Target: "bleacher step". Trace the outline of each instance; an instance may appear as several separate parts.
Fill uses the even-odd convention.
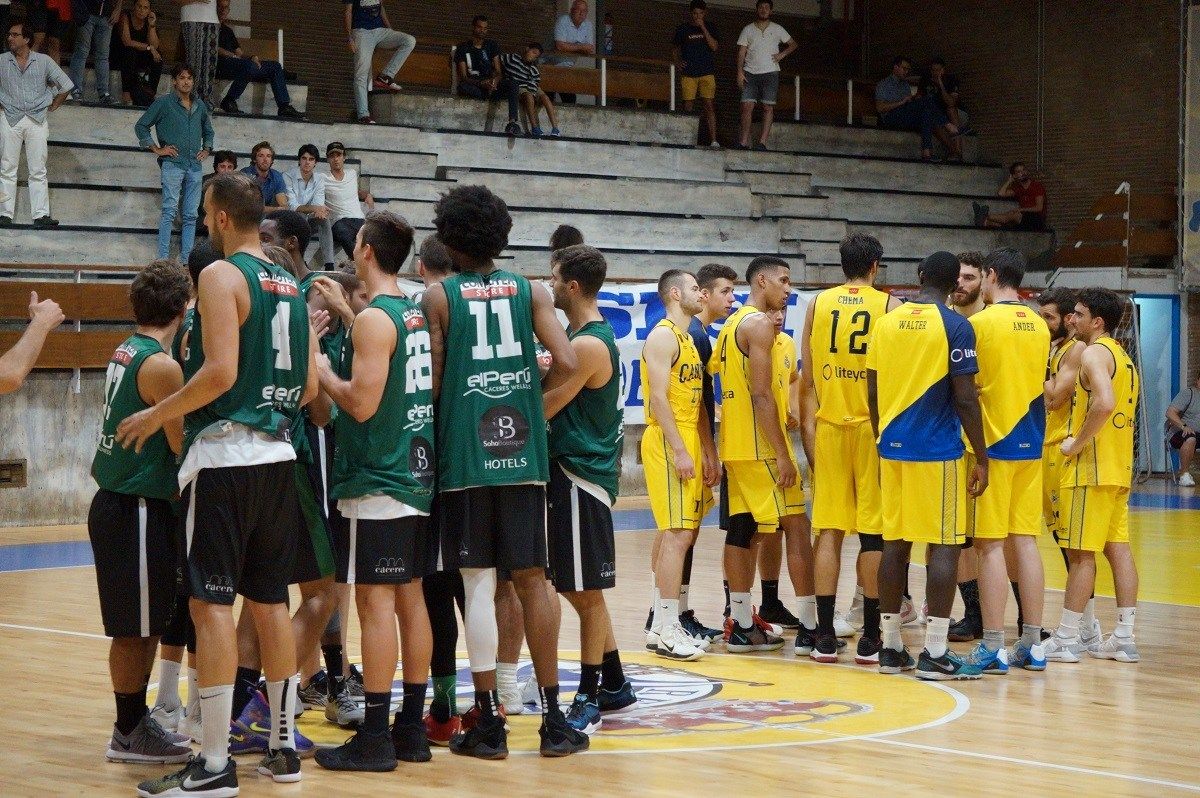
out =
[[[776,150],[812,152],[908,159],[920,159],[920,142],[917,133],[889,130],[873,127],[843,126],[797,123],[777,120],[774,124],[768,141],[771,148]],[[962,136],[964,159],[970,164],[979,160],[979,138],[974,136]]]
[[[261,82],[251,82],[238,100],[242,112],[264,115],[276,116],[278,109],[271,86]],[[293,107],[302,112],[307,109],[308,86],[304,83],[292,83],[287,84],[290,102]],[[83,96],[85,101],[94,102],[99,99],[95,88],[94,69],[89,67],[85,71]],[[219,104],[224,97],[231,81],[223,79],[215,79],[213,86],[214,102]],[[155,95],[162,95],[173,91],[173,86],[169,71],[165,70],[160,77]],[[115,70],[111,72],[110,91],[113,97],[120,100],[123,88],[120,72]]]
[[[972,201],[981,202],[990,206],[993,212],[1007,211],[1017,207],[1014,200],[997,197],[976,197],[944,194],[850,190],[839,188],[824,187],[821,192],[828,196],[832,215],[854,220],[924,224],[965,225],[973,223]]]

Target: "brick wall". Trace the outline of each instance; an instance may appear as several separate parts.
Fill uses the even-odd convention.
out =
[[[1115,3],[1104,0],[1081,0],[1071,3],[1045,2],[1044,139],[1043,181],[1047,184],[1051,222],[1064,236],[1085,215],[1094,199],[1128,179],[1137,191],[1175,193],[1177,157],[1177,91],[1178,3],[1168,0]],[[915,0],[870,3],[867,52],[873,75],[885,75],[895,54],[902,53],[921,61],[940,53],[963,82],[963,103],[975,113],[987,155],[1002,161],[1034,160],[1036,143],[1037,4],[1028,0],[989,0],[955,4],[952,13]]]

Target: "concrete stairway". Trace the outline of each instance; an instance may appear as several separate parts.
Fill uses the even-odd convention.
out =
[[[246,113],[275,117],[278,111],[271,85],[259,82],[251,82],[238,100],[239,108]],[[308,85],[304,83],[288,83],[288,93],[293,107],[302,112],[307,108]],[[85,72],[83,97],[86,102],[95,102],[98,98],[95,87],[94,69],[89,67]],[[110,91],[113,97],[120,100],[122,91],[121,74],[117,71],[112,71],[110,81]],[[218,104],[224,96],[230,84],[228,80],[219,79],[214,81],[214,96]],[[161,95],[172,91],[172,81],[168,73],[164,72],[160,77],[156,93]]]

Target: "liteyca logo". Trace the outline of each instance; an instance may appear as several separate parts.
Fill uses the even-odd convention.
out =
[[[375,574],[405,574],[407,571],[405,563],[403,559],[399,557],[380,557],[376,564],[374,570]]]
[[[217,593],[227,595],[233,595],[234,591],[231,577],[220,574],[206,576],[205,583],[205,590],[211,593]]]
[[[489,399],[501,399],[509,396],[515,391],[531,390],[532,386],[532,371],[528,367],[515,372],[505,372],[494,370],[486,371],[471,375],[467,381],[467,390],[463,393],[464,397],[474,393]]]
[[[963,360],[976,358],[977,354],[975,349],[969,348],[965,348],[961,349],[957,348],[950,351],[950,361],[953,363],[961,363]]]

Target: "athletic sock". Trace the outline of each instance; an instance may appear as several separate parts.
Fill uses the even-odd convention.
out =
[[[335,676],[342,678],[344,666],[344,660],[343,649],[340,644],[332,644],[328,645],[322,645],[321,648],[326,667],[327,675],[330,679]]]
[[[672,623],[678,622],[679,610],[679,603],[678,599],[673,599],[659,598],[655,611],[652,626],[653,631],[660,633],[668,626]]]
[[[926,629],[926,639],[925,648],[929,655],[935,659],[944,656],[947,650],[947,645],[949,622],[949,618],[943,618],[929,617]]]
[[[364,718],[362,729],[364,733],[372,735],[380,735],[387,733],[390,710],[390,701],[391,697],[390,692],[365,692],[364,711]]]
[[[214,773],[223,771],[229,759],[229,719],[234,698],[235,686],[231,684],[198,689],[200,698],[202,727],[201,744],[201,756],[205,759],[205,769]]]
[[[803,627],[810,630],[818,628],[818,604],[817,597],[810,595],[808,596],[802,596],[797,598],[797,617]],[[832,628],[832,615],[831,617],[831,630]]]
[[[863,635],[869,639],[880,639],[880,619],[879,598],[868,598],[864,596],[862,600],[863,604]]]
[[[738,626],[744,629],[751,627],[753,623],[752,612],[752,594],[749,592],[731,592],[729,605],[730,609],[730,616]]]
[[[188,687],[188,696],[186,713],[189,719],[194,721],[200,705],[200,700],[198,682],[198,674],[196,668],[188,668],[188,675],[187,679]]]
[[[656,583],[652,591],[651,613],[653,613],[657,607],[661,595]],[[653,573],[651,578],[654,578]]]
[[[604,653],[602,663],[602,688],[609,691],[619,691],[624,685],[626,681],[618,649],[615,649]]]
[[[723,580],[724,604],[723,617],[729,617],[731,612],[730,601],[730,593],[728,580]]]
[[[884,613],[880,615],[882,643],[883,647],[897,651],[903,650],[904,646],[900,630],[900,617],[899,613]]]
[[[401,707],[396,716],[396,720],[398,724],[415,725],[421,723],[427,689],[427,682],[415,683],[404,682],[402,686],[403,692]],[[385,706],[384,713],[386,717],[387,711]]]
[[[761,580],[762,604],[763,607],[772,606],[779,604],[778,591],[778,580]]]
[[[577,693],[585,695],[594,700],[597,696],[598,688],[601,676],[602,664],[595,664],[581,663],[581,673]]]
[[[295,682],[299,676],[293,675],[286,679],[277,681],[268,681],[266,685],[271,723],[271,733],[269,737],[269,750],[274,751],[283,748],[295,749],[293,730],[295,711]]]
[[[964,620],[969,620],[976,624],[981,625],[982,621],[981,609],[979,597],[978,581],[974,579],[959,583],[959,590],[964,602]]]
[[[1021,628],[1021,635],[1019,643],[1022,647],[1032,648],[1032,646],[1040,644],[1041,640],[1041,628],[1037,625],[1024,624]]]
[[[993,630],[985,629],[983,632],[982,642],[985,649],[991,652],[995,652],[1004,646],[1004,630]]]
[[[1057,637],[1063,640],[1071,640],[1079,637],[1079,624],[1082,614],[1078,612],[1073,611],[1063,608],[1059,627],[1056,633]]]
[[[452,674],[447,676],[436,676],[432,678],[433,684],[433,699],[430,706],[430,712],[438,722],[445,722],[458,713],[456,694],[457,684],[457,676]]]
[[[906,573],[904,591],[904,598],[911,600],[912,597],[910,589],[912,563],[910,561],[906,567]]]
[[[517,674],[518,664],[502,662],[497,661],[495,669],[496,675],[497,692],[500,694],[513,694],[517,689]]]
[[[1018,616],[1017,619],[1017,628],[1019,629],[1024,626],[1024,619],[1019,586],[1017,582],[1014,581],[1010,583],[1011,588],[1016,604]]]
[[[1095,599],[1093,595],[1087,603],[1081,617],[1081,629],[1086,629],[1090,632],[1094,627],[1095,623]]]
[[[682,583],[680,587],[679,596],[679,611],[681,615],[688,613],[688,601],[689,585],[686,583]]]
[[[543,717],[557,713],[562,713],[558,704],[559,690],[559,685],[550,685],[540,686],[540,691],[542,699],[542,713]]]
[[[230,722],[236,721],[240,716],[242,712],[258,690],[258,686],[262,670],[242,667],[238,666],[236,676],[234,698],[231,710]]]
[[[181,668],[181,663],[163,658],[160,662],[160,674],[158,692],[156,703],[162,705],[170,710],[177,708],[181,705],[179,690],[179,676]]]
[[[692,572],[694,549],[694,543],[689,547],[684,559],[682,573],[682,584],[686,586],[690,583],[690,579]]]
[[[124,693],[114,692],[116,708],[116,728],[123,735],[129,735],[147,713],[146,700],[146,690],[144,687],[135,693]]]
[[[1136,616],[1136,607],[1130,607],[1122,608],[1118,607],[1118,620],[1114,632],[1115,636],[1122,638],[1132,638]]]
[[[819,595],[815,597],[816,611],[816,628],[819,634],[824,635],[831,635],[835,634],[834,624],[835,596],[831,595]]]
[[[481,717],[486,719],[493,717],[496,713],[496,709],[499,704],[498,694],[497,691],[485,691],[475,690],[475,705],[480,711]]]

